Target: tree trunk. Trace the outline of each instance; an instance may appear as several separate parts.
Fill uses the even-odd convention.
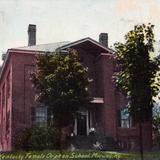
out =
[[[145,159],[143,157],[143,139],[142,134],[143,136],[142,131],[142,121],[140,121],[139,124],[139,138],[140,150],[140,154],[141,160]]]

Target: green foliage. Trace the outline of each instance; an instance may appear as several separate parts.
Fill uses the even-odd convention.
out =
[[[26,129],[23,131],[19,132],[16,136],[15,146],[17,150],[41,150],[52,149],[56,149],[57,145],[58,137],[57,139],[58,132],[55,128],[51,127],[32,127],[34,128]]]
[[[49,148],[53,148],[53,136],[52,138],[51,134],[48,134],[51,132],[48,132],[49,129],[45,127],[41,128],[43,127],[35,127],[37,128],[33,128],[30,132],[30,136],[28,140],[28,145],[30,150],[43,150]]]
[[[153,45],[155,41],[154,38],[153,30],[154,26],[149,23],[148,25],[142,24],[143,25],[138,25],[134,27],[134,30],[129,31],[125,37],[125,43],[117,43],[115,44],[115,48],[117,53],[116,58],[118,62],[119,66],[118,67],[119,71],[116,75],[116,82],[122,92],[128,96],[130,104],[129,105],[129,110],[131,114],[134,118],[135,120],[140,121],[148,120],[151,118],[152,114],[152,109],[154,100],[152,99],[158,94],[159,88],[159,83],[156,83],[155,80],[156,74],[159,69],[159,66],[160,62],[158,58],[152,59],[150,57],[150,53],[155,51],[154,50]]]
[[[71,123],[71,121],[75,115],[77,110],[82,107],[87,106],[90,100],[89,95],[88,88],[89,82],[87,70],[80,62],[80,60],[79,56],[77,52],[72,50],[67,54],[62,53],[44,54],[39,56],[37,60],[37,69],[36,73],[33,74],[33,82],[38,93],[38,100],[48,106],[51,113],[53,115],[54,125],[57,125],[61,127],[65,126]]]
[[[157,102],[157,105],[156,103],[153,109],[153,126],[154,138],[154,142],[156,146],[157,144],[160,148],[160,106]]]
[[[14,143],[13,141],[16,150],[29,150],[29,148],[28,143],[29,145],[28,140],[30,136],[30,131],[26,129],[21,131],[20,130],[17,134],[16,132],[16,137],[14,139]]]

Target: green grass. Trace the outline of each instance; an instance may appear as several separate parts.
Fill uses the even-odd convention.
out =
[[[76,152],[65,151],[59,152],[61,151],[31,151],[29,152],[23,152],[5,153],[1,153],[0,156],[0,160],[11,160],[9,159],[16,160],[43,160],[41,159],[48,160],[61,160],[59,159],[68,160],[108,160],[140,160],[140,156],[139,153],[124,153],[116,152],[102,151],[104,152],[99,151],[95,152],[91,151],[74,151]],[[160,152],[147,152],[145,153],[144,154],[144,160],[160,160]]]

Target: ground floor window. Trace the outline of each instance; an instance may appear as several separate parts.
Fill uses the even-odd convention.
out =
[[[33,126],[37,126],[42,127],[43,126],[47,126],[47,107],[41,106],[39,107],[33,107],[32,110],[32,115],[31,113],[32,117],[32,122]]]
[[[124,107],[126,108],[123,108],[119,110],[118,111],[118,126],[124,128],[131,128],[132,126],[132,119],[129,113],[128,108]]]
[[[91,128],[93,128],[92,123],[92,115],[90,111],[86,110],[84,111],[78,111],[77,115],[74,121],[74,131],[75,135],[89,135],[90,129]],[[48,122],[48,118],[50,119],[54,118],[52,117],[54,116],[49,114],[49,109],[48,111],[47,107],[41,106],[37,106],[39,107],[32,107],[31,110],[31,114],[32,126],[38,126],[40,127],[47,126]]]

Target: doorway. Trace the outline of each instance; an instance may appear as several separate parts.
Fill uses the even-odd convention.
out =
[[[87,118],[86,114],[79,114],[77,117],[77,135],[82,135],[86,136],[87,134]]]
[[[87,136],[89,133],[89,120],[88,111],[79,111],[77,117],[75,118],[75,122],[74,131],[75,135]]]

